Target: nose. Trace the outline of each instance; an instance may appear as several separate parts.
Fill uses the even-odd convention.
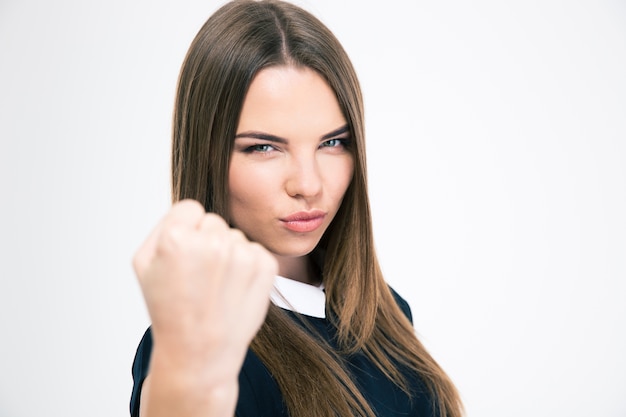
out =
[[[287,175],[285,187],[287,194],[293,197],[308,199],[318,196],[322,192],[323,184],[320,167],[315,156],[303,155],[295,155],[290,158],[287,170]]]

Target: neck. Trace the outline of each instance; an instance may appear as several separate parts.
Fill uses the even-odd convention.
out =
[[[321,278],[316,268],[314,268],[308,256],[296,257],[286,257],[276,256],[279,266],[278,274],[286,278],[313,285],[319,285],[321,282]]]

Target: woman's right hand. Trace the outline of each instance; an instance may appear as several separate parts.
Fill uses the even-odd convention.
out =
[[[134,256],[133,265],[143,293],[152,324],[153,348],[150,366],[150,395],[141,394],[142,415],[146,415],[146,396],[159,403],[159,407],[150,408],[150,415],[157,415],[151,411],[163,412],[167,409],[180,415],[193,415],[205,406],[212,407],[211,400],[226,402],[220,406],[220,414],[224,413],[223,405],[234,411],[237,394],[237,378],[249,344],[263,322],[269,305],[269,294],[277,272],[277,263],[274,257],[259,244],[248,241],[241,231],[231,228],[220,216],[205,212],[201,204],[192,200],[184,200],[175,204],[153,231]],[[166,398],[169,406],[162,404]]]

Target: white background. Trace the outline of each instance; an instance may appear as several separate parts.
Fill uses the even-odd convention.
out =
[[[345,46],[359,73],[366,99],[370,185],[378,252],[389,282],[410,302],[420,337],[458,385],[471,417],[574,416],[625,417],[626,405],[626,3],[617,0],[475,1],[415,2],[392,0],[381,2],[310,0],[300,2],[328,24]],[[135,348],[149,320],[130,266],[131,255],[169,204],[169,148],[171,112],[176,78],[187,47],[202,23],[222,2],[200,1],[156,1],[2,0],[0,10],[0,417],[62,416],[126,417],[131,385],[130,369]]]

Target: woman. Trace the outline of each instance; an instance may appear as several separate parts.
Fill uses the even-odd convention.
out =
[[[203,26],[192,43],[181,69],[174,116],[173,143],[173,207],[135,255],[134,263],[152,323],[141,342],[133,366],[134,385],[130,408],[133,416],[381,416],[461,416],[461,403],[453,384],[416,338],[407,303],[386,285],[375,255],[367,191],[362,97],[355,72],[343,48],[324,25],[301,8],[279,1],[236,0],[221,7]]]

